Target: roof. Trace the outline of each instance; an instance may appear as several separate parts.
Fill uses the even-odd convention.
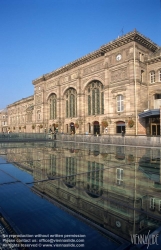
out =
[[[153,181],[156,182],[160,183],[160,163],[161,159],[158,157],[154,158],[146,157],[142,157],[139,162],[139,167],[138,169],[142,171],[145,175],[147,177]]]
[[[146,177],[155,182],[158,182],[159,184],[160,180],[160,174],[158,169],[154,171],[153,169],[148,171],[147,169],[141,166],[140,165],[138,169],[142,171],[145,175]]]
[[[32,82],[34,85],[43,81],[49,79],[54,76],[56,76],[74,68],[78,66],[88,62],[102,56],[106,53],[124,45],[129,43],[133,41],[137,42],[147,48],[152,52],[154,52],[158,50],[159,48],[159,46],[146,37],[141,34],[135,29],[134,31],[130,32],[125,35],[118,38],[106,44],[101,46],[99,49],[80,58],[58,69],[53,71],[50,73],[45,74],[38,78],[32,81]]]
[[[3,109],[2,110],[1,108],[0,113],[4,113],[8,111],[7,110],[6,108]]]
[[[8,108],[14,106],[14,105],[18,105],[22,102],[29,101],[32,99],[34,99],[34,95],[30,95],[32,96],[29,96],[25,98],[23,98],[11,104],[10,104],[7,106]]]

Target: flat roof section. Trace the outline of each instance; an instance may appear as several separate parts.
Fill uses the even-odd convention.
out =
[[[138,115],[140,117],[138,118],[143,118],[148,117],[160,115],[160,109],[151,109],[153,110],[148,110],[143,112]]]

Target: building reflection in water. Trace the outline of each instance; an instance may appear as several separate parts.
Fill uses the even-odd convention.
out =
[[[40,192],[45,195],[57,201],[92,221],[100,225],[104,228],[130,241],[131,234],[147,233],[149,230],[153,230],[157,228],[161,225],[161,176],[160,149],[155,149],[106,145],[107,146],[99,145],[78,144],[55,142],[49,142],[45,144],[36,143],[34,144],[9,144],[3,145],[3,153],[5,147],[5,154],[8,161],[19,167],[31,173],[34,177],[34,184],[32,189],[36,192]]]

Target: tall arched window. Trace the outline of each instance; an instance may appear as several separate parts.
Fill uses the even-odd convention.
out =
[[[72,157],[66,157],[66,178],[64,180],[65,184],[70,188],[74,187],[76,184],[77,167],[77,159]]]
[[[41,118],[41,111],[39,109],[37,112],[37,120],[39,121]]]
[[[57,117],[57,98],[55,94],[52,94],[49,98],[50,112],[50,119],[56,119]]]
[[[92,82],[88,84],[87,88],[88,102],[88,115],[104,114],[104,99],[103,84],[99,81],[92,81]]]
[[[49,157],[49,161],[48,159],[49,163],[49,166],[47,170],[47,174],[48,178],[53,178],[56,174],[56,155],[50,154]]]
[[[87,182],[86,191],[88,194],[89,195],[94,198],[101,196],[103,191],[103,171],[104,165],[100,163],[96,162],[92,162],[88,161],[88,165]]]
[[[118,95],[117,98],[117,112],[122,112],[124,110],[123,99],[123,95]]]
[[[66,115],[67,119],[69,117],[76,117],[77,115],[77,93],[75,89],[74,88],[70,88],[66,91],[65,95],[66,101]]]

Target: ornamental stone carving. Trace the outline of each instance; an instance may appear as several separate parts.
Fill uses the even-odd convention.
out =
[[[127,214],[127,208],[123,205],[117,204],[116,202],[110,201],[110,207],[115,210],[125,214]]]
[[[67,76],[61,77],[60,82],[60,83],[64,83],[77,79],[79,76],[78,72],[76,72],[72,73],[72,74]]]
[[[65,76],[63,80],[64,82],[68,82],[69,78],[69,76]]]
[[[76,202],[76,198],[71,196],[69,196],[69,200],[70,202],[75,204]]]
[[[82,80],[80,81],[84,84],[83,85],[88,82],[91,78],[92,77],[87,77]]]
[[[68,200],[68,194],[66,193],[61,192],[60,195],[61,197],[67,200]]]
[[[58,85],[59,84],[59,80],[57,78],[56,80],[52,80],[47,83],[47,90]]]
[[[93,65],[89,67],[83,69],[83,74],[84,76],[95,72],[100,70],[104,68],[104,64],[105,63],[101,62],[95,65]]]
[[[71,75],[71,80],[73,80],[77,78],[78,77],[78,73],[76,72],[72,74]]]
[[[112,93],[116,93],[124,91],[126,91],[126,87],[117,87],[119,88],[115,88],[110,92]]]
[[[41,110],[41,106],[37,106],[36,108],[37,110]]]
[[[37,104],[42,102],[42,94],[38,94],[40,95],[36,95],[35,100],[36,105]]]
[[[97,78],[102,78],[100,79],[105,80],[105,73],[103,71],[103,73],[96,75],[99,77]]]
[[[88,77],[87,77],[80,81],[83,83],[83,85],[88,83],[94,80],[96,80],[96,79],[101,81],[102,79],[104,82],[105,78],[105,73],[104,72],[100,74],[95,74],[91,77],[92,76]]]
[[[111,74],[111,82],[114,82],[124,80],[127,78],[127,68],[122,68],[115,71],[112,71]]]

